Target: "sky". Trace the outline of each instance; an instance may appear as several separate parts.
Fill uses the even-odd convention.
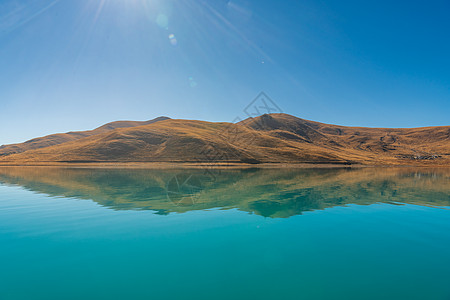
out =
[[[450,125],[450,1],[427,1],[293,0],[276,1],[251,0],[0,0],[0,145],[18,142],[52,133],[92,129],[110,121],[123,120],[148,120],[159,116],[212,121],[230,121],[245,117],[245,109],[260,92],[265,92],[282,111],[305,119],[341,125],[379,127],[410,127]]]

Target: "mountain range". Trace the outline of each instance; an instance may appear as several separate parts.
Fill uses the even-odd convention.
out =
[[[0,147],[0,165],[84,163],[141,163],[146,162],[204,164],[273,164],[277,163],[290,164],[336,164],[351,165],[355,164],[370,165],[427,165],[450,166],[450,126],[411,128],[379,128],[351,127],[327,124],[306,120],[286,114],[266,114],[234,123],[173,119],[162,117],[143,122],[131,121],[121,121],[109,123],[93,130],[55,134],[33,139],[20,144],[4,145]]]

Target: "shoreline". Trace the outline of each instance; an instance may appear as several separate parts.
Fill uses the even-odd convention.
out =
[[[350,168],[415,168],[420,167],[445,168],[450,168],[450,165],[424,164],[381,164],[377,165],[332,163],[268,163],[255,164],[235,163],[208,163],[166,162],[106,162],[102,163],[98,162],[88,163],[69,163],[66,162],[62,163],[0,163],[0,168],[5,167],[52,167],[75,168],[98,168],[147,169],[260,169],[275,169],[279,168],[306,169]]]

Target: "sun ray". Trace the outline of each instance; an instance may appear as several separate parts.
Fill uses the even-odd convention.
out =
[[[24,6],[14,11],[8,13],[4,16],[3,24],[7,24],[0,27],[0,31],[5,32],[10,32],[15,30],[28,23],[34,19],[50,9],[61,0],[55,0],[34,12],[29,10],[27,11],[28,6]]]

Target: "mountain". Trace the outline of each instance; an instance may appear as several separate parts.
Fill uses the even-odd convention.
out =
[[[212,163],[256,164],[261,163],[367,164],[372,165],[450,165],[450,126],[415,128],[372,128],[339,126],[310,121],[285,114],[267,114],[254,118],[250,118],[235,124],[231,123],[167,119],[141,125],[130,127],[103,129],[85,136],[55,144],[0,157],[0,164],[94,163],[117,162],[129,163],[134,162]],[[23,143],[14,147],[23,147]]]
[[[25,152],[25,151],[43,148],[68,142],[110,131],[119,128],[127,128],[151,124],[158,121],[169,119],[168,117],[159,117],[148,121],[118,121],[105,124],[93,130],[85,131],[77,131],[65,133],[54,134],[42,137],[32,139],[23,143],[6,145],[0,146],[0,156],[8,155],[12,154]]]

